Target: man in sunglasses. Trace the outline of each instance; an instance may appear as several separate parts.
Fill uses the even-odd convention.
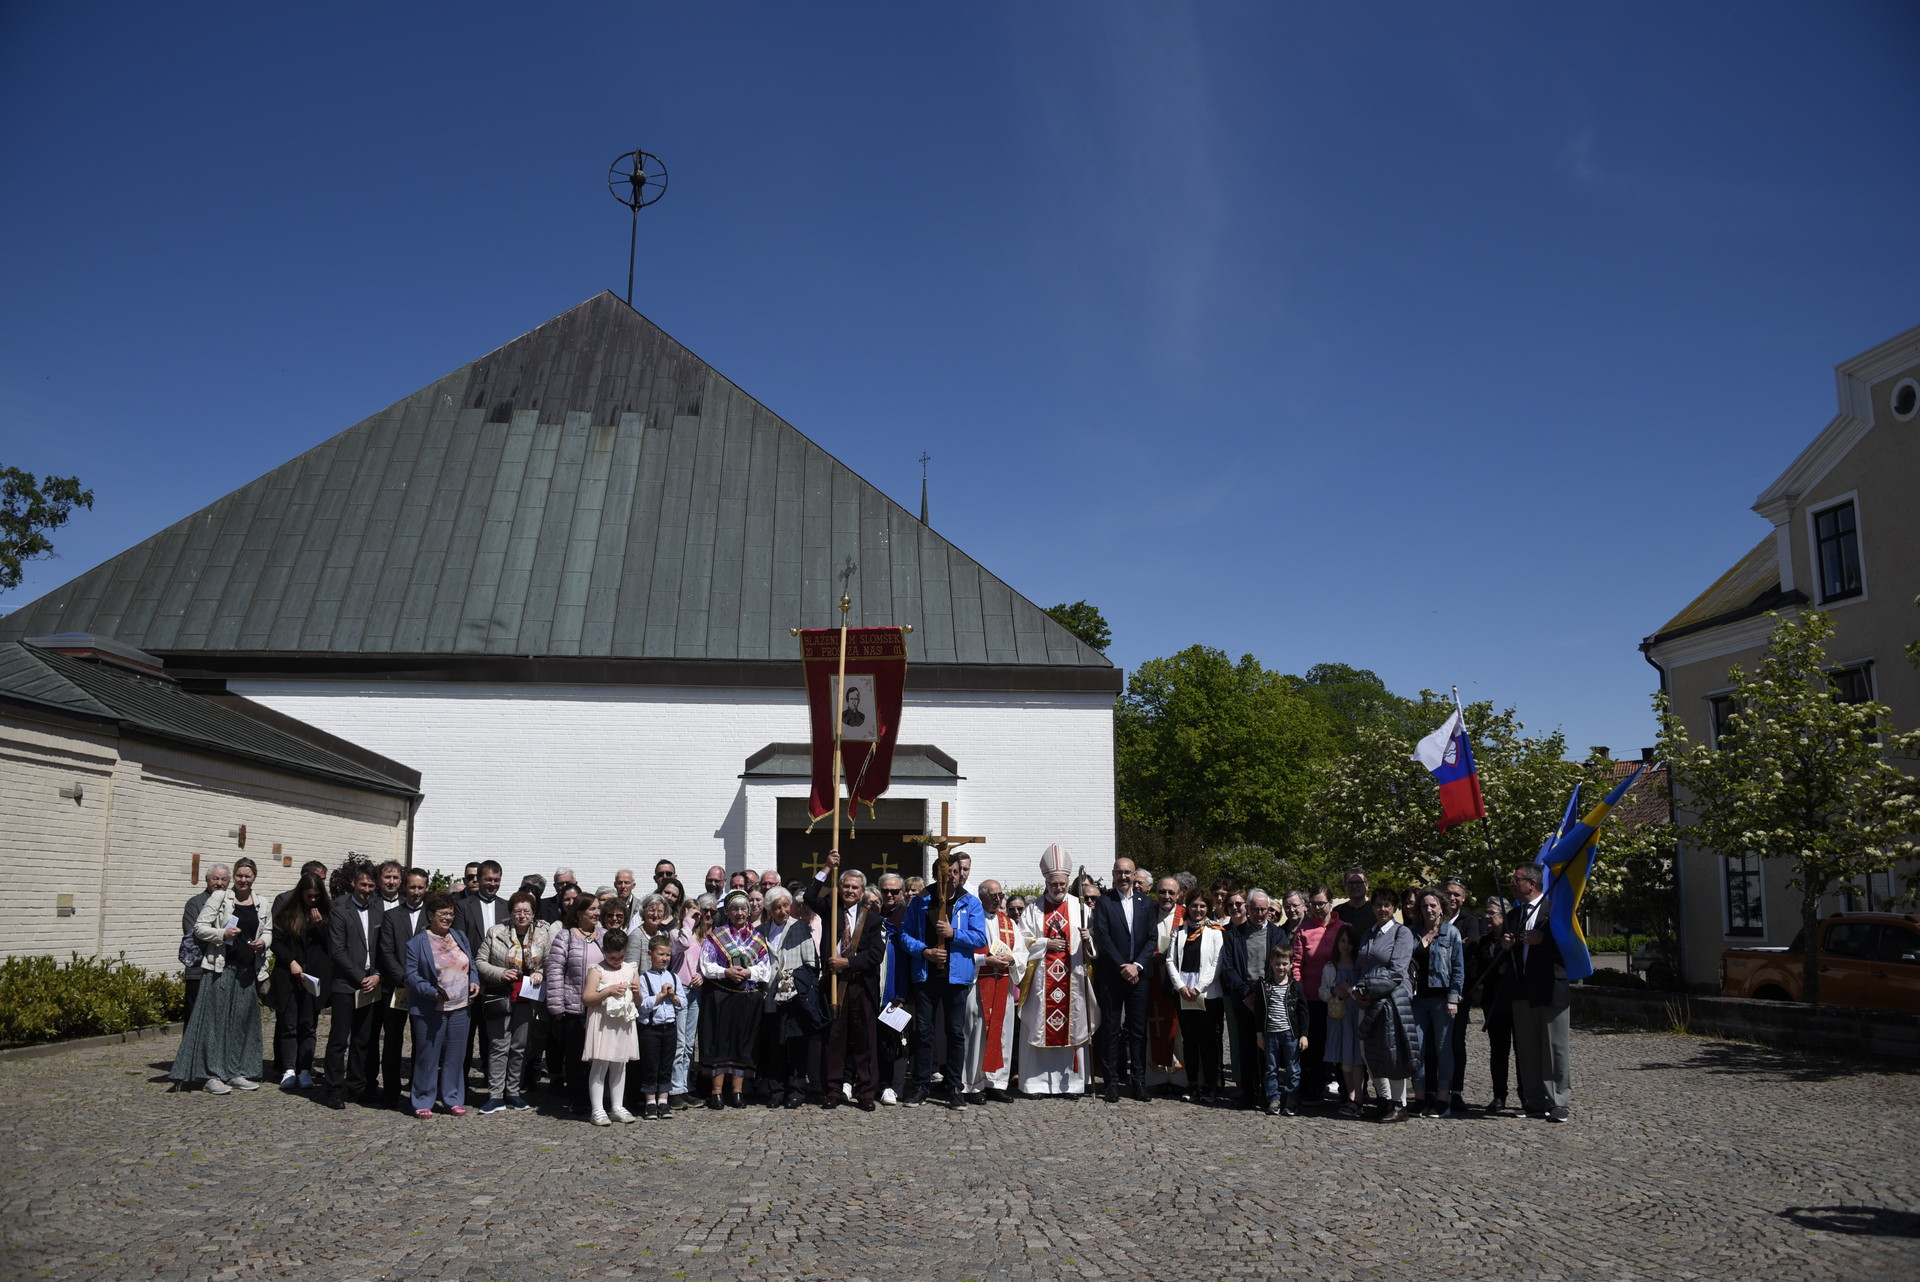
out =
[[[905,883],[901,875],[888,873],[881,876],[876,885],[880,899],[880,914],[885,926],[889,945],[884,960],[881,988],[881,1010],[892,1004],[906,1005],[909,1000],[910,960],[899,943],[908,900]],[[894,1086],[896,1065],[907,1057],[906,1033],[880,1022],[877,1026],[876,1049],[880,1090],[879,1103],[888,1106],[899,1104],[899,1095]]]
[[[1345,874],[1344,883],[1348,897],[1346,901],[1334,906],[1333,911],[1339,920],[1353,927],[1357,935],[1363,936],[1375,924],[1370,901],[1368,873],[1363,869],[1350,867]]]

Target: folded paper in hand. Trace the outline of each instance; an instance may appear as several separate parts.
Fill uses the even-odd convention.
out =
[[[889,1006],[878,1015],[879,1022],[896,1031],[904,1030],[912,1017],[910,1012],[896,1004]]]

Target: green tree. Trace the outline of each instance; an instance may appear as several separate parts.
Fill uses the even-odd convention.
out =
[[[1169,657],[1145,661],[1132,674],[1115,712],[1118,815],[1146,841],[1127,848],[1159,872],[1168,862],[1184,867],[1205,848],[1249,843],[1288,853],[1299,846],[1316,765],[1336,749],[1333,724],[1323,709],[1294,689],[1290,679],[1266,669],[1250,654],[1233,663],[1222,650],[1196,645]]]
[[[52,554],[53,545],[49,535],[67,522],[75,505],[92,508],[94,492],[82,488],[77,477],[48,476],[38,482],[31,472],[11,467],[0,468],[0,592],[18,587],[23,578],[23,562]]]
[[[1345,748],[1349,750],[1357,746],[1359,730],[1367,727],[1384,726],[1403,735],[1414,732],[1417,703],[1391,691],[1374,672],[1341,663],[1321,663],[1310,668],[1304,676],[1287,678],[1297,690],[1321,706],[1330,714]]]
[[[1110,627],[1097,607],[1083,600],[1070,604],[1062,603],[1047,609],[1046,613],[1088,646],[1103,653],[1111,643],[1112,637]]]
[[[1819,1004],[1819,976],[1815,952],[1820,899],[1915,854],[1920,821],[1920,782],[1893,763],[1920,753],[1920,732],[1895,733],[1887,706],[1874,702],[1843,704],[1822,676],[1826,641],[1835,631],[1827,614],[1810,610],[1798,618],[1778,618],[1757,671],[1729,670],[1734,706],[1717,747],[1693,740],[1662,694],[1655,698],[1661,722],[1661,750],[1670,768],[1690,845],[1725,856],[1753,855],[1789,863],[1802,898],[1804,1000]]]
[[[1333,865],[1365,867],[1379,883],[1406,886],[1444,875],[1462,875],[1478,895],[1505,893],[1506,875],[1515,865],[1530,861],[1560,822],[1576,782],[1605,787],[1609,765],[1600,757],[1581,762],[1567,760],[1564,735],[1527,736],[1514,708],[1496,712],[1490,702],[1467,704],[1464,711],[1489,819],[1439,831],[1440,806],[1433,778],[1410,754],[1418,737],[1441,724],[1453,709],[1449,698],[1422,690],[1418,704],[1410,702],[1411,728],[1388,716],[1356,728],[1353,748],[1321,768],[1310,807],[1318,845]]]

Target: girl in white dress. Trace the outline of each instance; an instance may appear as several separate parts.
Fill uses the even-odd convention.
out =
[[[638,969],[626,961],[628,938],[624,930],[608,930],[601,941],[602,961],[589,969],[581,998],[588,1011],[582,1058],[590,1063],[588,1095],[593,1125],[608,1126],[614,1120],[627,1124],[636,1120],[623,1106],[627,1064],[638,1055],[637,1006],[633,994]]]

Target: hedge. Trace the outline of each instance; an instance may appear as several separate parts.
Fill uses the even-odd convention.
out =
[[[180,1017],[184,1007],[184,981],[176,974],[153,974],[127,962],[123,953],[114,959],[82,958],[76,952],[64,966],[50,956],[16,957],[0,962],[0,1046],[16,1046],[118,1032],[164,1024]]]

